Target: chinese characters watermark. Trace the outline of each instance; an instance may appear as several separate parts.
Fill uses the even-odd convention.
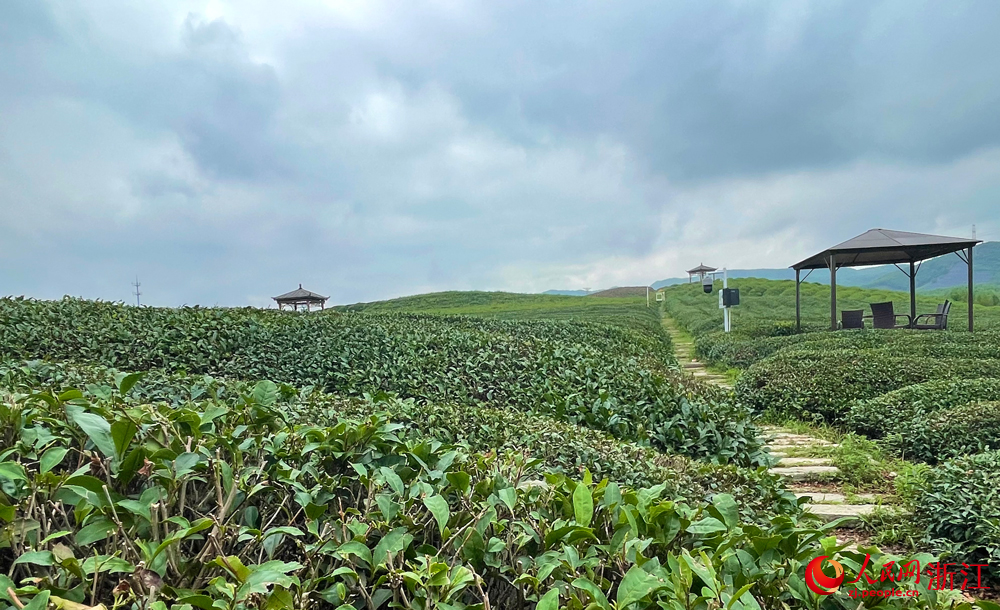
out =
[[[927,563],[922,570],[919,560],[911,560],[898,566],[894,560],[883,563],[878,577],[872,577],[868,572],[871,555],[867,554],[855,580],[847,581],[847,584],[863,584],[884,586],[888,583],[912,582],[919,585],[925,577],[927,590],[973,590],[988,589],[982,584],[983,575],[982,570],[989,564],[977,564],[934,562]],[[819,556],[811,561],[806,567],[806,583],[809,589],[820,595],[829,595],[838,591],[846,577],[843,566],[838,562],[826,556]],[[863,590],[859,588],[847,591],[851,597],[914,597],[919,593],[915,590],[897,588],[873,590]],[[830,576],[821,571],[825,559],[834,568],[834,575]]]

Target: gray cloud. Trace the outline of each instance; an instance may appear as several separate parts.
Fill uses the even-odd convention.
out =
[[[976,221],[982,235],[1000,238],[994,195],[1000,187],[1000,85],[995,78],[1000,8],[994,3],[741,2],[653,3],[422,3],[304,4],[291,8],[258,3],[73,4],[17,0],[0,5],[0,217],[8,233],[1,247],[0,292],[127,299],[131,277],[140,274],[149,303],[267,304],[267,298],[301,282],[344,303],[438,288],[528,289],[652,281],[684,269],[692,258],[723,258],[749,266],[777,265],[876,225],[915,230],[964,231]]]

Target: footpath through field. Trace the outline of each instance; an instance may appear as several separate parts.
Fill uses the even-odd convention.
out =
[[[697,360],[694,356],[695,348],[692,338],[677,325],[675,321],[664,312],[662,318],[662,324],[671,338],[675,355],[682,369],[697,378],[707,382],[727,388],[732,388],[726,376],[708,371],[705,365]]]
[[[879,505],[877,496],[870,494],[846,494],[839,488],[840,473],[830,456],[837,445],[822,439],[774,426],[763,426],[763,430],[768,449],[778,461],[770,470],[786,479],[789,489],[801,498],[808,498],[806,508],[827,522],[847,518],[855,521],[861,516],[869,514]],[[706,366],[695,358],[695,347],[691,336],[681,329],[677,323],[664,312],[662,322],[672,341],[675,355],[683,370],[697,378],[730,389],[730,384],[725,376],[709,371]]]
[[[847,494],[839,492],[839,469],[832,464],[832,457],[818,457],[830,454],[838,446],[828,441],[777,427],[764,425],[763,429],[770,454],[780,460],[770,470],[786,479],[789,488],[798,498],[808,497],[807,509],[827,522],[842,518],[856,520],[861,516],[869,514],[877,507],[877,496],[870,494]]]

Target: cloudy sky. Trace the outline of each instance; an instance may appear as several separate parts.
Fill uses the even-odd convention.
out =
[[[873,227],[967,236],[975,222],[980,239],[1000,237],[1000,2],[694,0],[682,2],[493,1],[193,1],[3,0],[0,14],[0,294],[128,300],[136,274],[150,304],[267,305],[270,297],[302,284],[342,304],[443,289],[537,290],[652,283],[699,263],[737,267],[781,267]]]

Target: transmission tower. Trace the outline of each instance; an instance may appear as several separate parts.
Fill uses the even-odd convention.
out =
[[[137,275],[135,281],[132,285],[135,289],[134,293],[136,297],[137,306],[141,306],[140,299],[140,295],[142,294],[139,289],[141,285],[139,281]]]

